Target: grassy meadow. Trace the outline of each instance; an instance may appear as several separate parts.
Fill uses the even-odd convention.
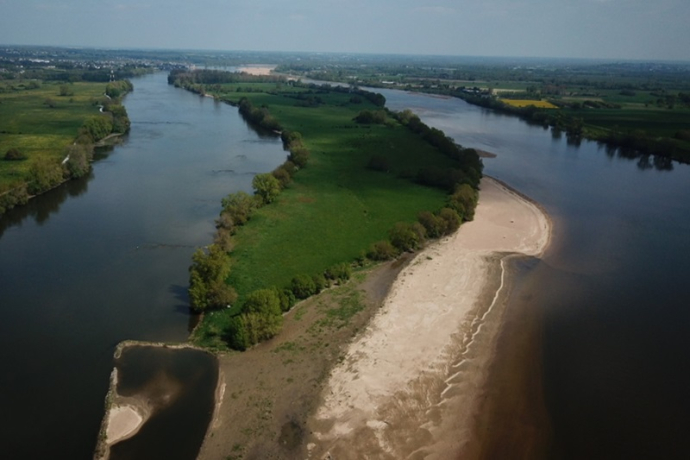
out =
[[[305,145],[311,152],[308,165],[297,173],[293,183],[278,196],[276,202],[258,209],[246,225],[239,228],[235,236],[235,246],[231,253],[231,272],[228,281],[238,292],[239,300],[232,309],[211,313],[197,330],[197,342],[209,346],[224,348],[219,335],[228,319],[236,310],[248,293],[266,287],[287,287],[294,276],[299,274],[316,275],[337,263],[352,262],[363,255],[374,242],[386,239],[389,231],[397,221],[414,222],[421,211],[435,211],[443,207],[447,195],[444,191],[419,185],[406,178],[414,176],[420,168],[429,166],[450,167],[453,162],[393,119],[385,125],[358,125],[352,119],[362,110],[376,110],[376,106],[366,101],[352,103],[348,93],[329,93],[309,94],[321,100],[318,105],[306,107],[296,96],[308,90],[304,88],[279,87],[268,83],[263,85],[265,93],[256,92],[260,84],[252,84],[252,92],[237,91],[237,87],[246,88],[247,84],[227,84],[213,94],[218,98],[235,103],[245,96],[256,106],[264,105],[285,129],[300,132]],[[369,170],[366,166],[373,155],[385,157],[391,168],[386,173]]]
[[[62,158],[65,147],[72,143],[85,119],[99,112],[98,106],[93,101],[102,97],[105,89],[105,83],[96,83],[78,82],[67,85],[69,95],[60,96],[60,86],[65,83],[49,82],[19,83],[15,81],[0,83],[0,189],[25,178],[32,159],[41,158]],[[2,159],[7,151],[12,148],[18,148],[28,159],[19,161],[9,161]],[[49,107],[46,102],[50,98],[54,107]]]
[[[523,107],[533,106],[538,108],[551,109],[557,109],[557,106],[547,101],[539,100],[533,100],[511,99],[505,99],[501,98],[500,101],[511,106],[520,108]]]

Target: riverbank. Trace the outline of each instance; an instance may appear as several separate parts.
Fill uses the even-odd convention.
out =
[[[504,309],[506,259],[515,254],[539,256],[548,244],[550,232],[549,218],[535,205],[494,180],[484,178],[475,220],[462,226],[456,234],[429,246],[392,276],[387,264],[345,287],[350,295],[330,291],[304,303],[286,318],[285,330],[280,336],[245,353],[220,357],[224,395],[201,452],[200,459],[220,458],[232,454],[254,459],[276,454],[282,458],[322,458],[330,454],[337,458],[360,458],[367,455],[399,459],[421,449],[442,459],[476,442],[474,418],[494,354],[495,339]],[[360,292],[367,306],[353,323],[332,330],[326,326],[321,315],[355,292]]]
[[[482,183],[475,221],[466,224],[454,235],[420,253],[396,281],[383,307],[364,332],[348,347],[345,360],[333,370],[323,392],[323,401],[308,425],[314,433],[310,446],[311,458],[322,458],[330,454],[336,458],[404,458],[418,451],[436,458],[449,458],[465,452],[476,440],[475,419],[494,352],[497,327],[505,305],[505,262],[512,255],[540,256],[548,244],[551,229],[548,217],[536,206],[494,180],[485,178]]]

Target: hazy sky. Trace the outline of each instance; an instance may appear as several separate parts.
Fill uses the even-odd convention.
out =
[[[127,48],[154,48],[285,51],[314,51],[504,56],[574,57],[690,60],[690,0],[308,0],[0,0],[0,44],[22,44]]]

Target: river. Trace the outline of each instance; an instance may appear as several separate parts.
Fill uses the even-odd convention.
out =
[[[91,458],[95,447],[117,343],[125,339],[174,342],[185,341],[195,318],[189,314],[187,297],[188,269],[194,248],[211,243],[221,198],[231,192],[250,189],[254,173],[270,171],[286,159],[281,142],[275,137],[262,137],[248,127],[233,107],[169,86],[164,72],[133,79],[135,89],[124,101],[133,125],[124,143],[99,157],[89,178],[69,183],[31,201],[27,206],[11,211],[0,219],[0,284],[2,320],[0,324],[0,392],[4,397],[0,418],[3,458],[18,458]]]
[[[586,140],[576,147],[539,126],[532,126],[516,118],[491,112],[462,101],[382,89],[389,108],[396,110],[411,108],[428,124],[443,130],[461,144],[495,153],[498,157],[484,160],[485,173],[505,182],[542,204],[554,221],[554,239],[541,264],[528,270],[520,294],[521,302],[537,308],[543,316],[543,384],[553,432],[551,457],[572,459],[615,458],[686,458],[689,441],[690,385],[690,291],[686,285],[690,263],[690,166],[645,158],[631,159]]]
[[[0,388],[5,398],[1,415],[3,452],[11,458],[44,458],[59,452],[66,458],[89,458],[95,443],[115,345],[123,339],[183,341],[192,321],[186,300],[187,268],[193,248],[210,242],[221,196],[250,186],[253,173],[271,170],[285,159],[278,140],[258,136],[238,117],[234,108],[167,86],[163,73],[134,79],[135,91],[124,101],[132,120],[132,131],[125,143],[94,164],[93,179],[68,184],[3,217],[0,223],[0,245],[2,308],[0,360],[3,366]],[[554,239],[542,262],[525,268],[519,279],[521,300],[537,306],[543,317],[543,349],[541,355],[546,403],[553,427],[553,458],[677,458],[687,450],[690,406],[690,333],[690,291],[684,286],[690,269],[690,166],[626,158],[585,140],[578,147],[540,127],[452,99],[380,89],[393,110],[408,108],[464,145],[494,152],[498,157],[484,160],[486,173],[505,182],[542,204],[554,221]]]

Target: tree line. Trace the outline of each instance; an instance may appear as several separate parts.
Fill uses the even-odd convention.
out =
[[[82,177],[90,171],[93,158],[94,147],[97,142],[112,134],[126,134],[130,128],[130,122],[125,108],[121,102],[121,97],[133,87],[130,81],[110,83],[105,90],[117,95],[102,99],[95,102],[103,107],[103,113],[86,118],[78,131],[73,144],[64,148],[64,159],[42,157],[31,160],[26,178],[9,185],[4,190],[0,190],[0,215],[16,206],[25,204],[31,196],[37,195],[54,188],[69,179]],[[2,161],[24,161],[28,159],[27,155],[18,148],[14,147],[7,150]]]
[[[229,252],[233,249],[235,231],[249,221],[256,210],[272,203],[291,182],[295,174],[308,165],[309,153],[299,132],[284,130],[265,107],[256,108],[246,97],[237,102],[241,114],[251,122],[280,132],[284,147],[290,152],[286,161],[271,173],[257,174],[253,180],[253,195],[242,192],[231,193],[222,200],[222,210],[216,222],[216,233],[213,244],[204,249],[198,249],[194,254],[190,268],[189,288],[190,306],[196,313],[206,313],[228,308],[238,302],[238,294],[227,282],[231,265]],[[415,115],[408,111],[401,113],[384,112],[405,125],[443,153],[456,161],[457,167],[453,183],[446,183],[449,193],[445,205],[436,212],[426,211],[419,214],[416,223],[398,222],[389,231],[388,239],[376,242],[353,263],[362,264],[367,259],[379,261],[393,258],[404,252],[418,250],[429,240],[439,238],[455,232],[462,222],[473,218],[478,196],[477,188],[483,166],[475,150],[460,148],[442,132],[425,126]],[[242,299],[236,314],[230,317],[221,332],[223,340],[233,349],[244,350],[279,333],[283,323],[283,313],[289,311],[296,302],[317,294],[331,285],[345,282],[351,277],[352,263],[344,262],[330,267],[321,273],[308,273],[296,274],[287,286],[275,286],[253,291]]]

